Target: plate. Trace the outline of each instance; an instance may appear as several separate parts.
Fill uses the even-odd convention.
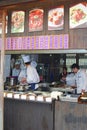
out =
[[[81,97],[82,100],[87,100],[87,97]]]
[[[64,18],[63,20],[64,16],[64,9],[62,8],[55,8],[57,9],[53,9],[49,11],[48,16],[48,27],[58,28],[59,27],[63,26],[64,22]]]
[[[57,25],[55,25],[51,22],[49,20],[48,25],[49,27],[56,28],[63,26],[63,22],[62,20],[61,24]]]
[[[83,24],[87,23],[87,7],[82,4],[79,4],[70,8],[70,28],[74,28],[82,25]],[[85,25],[84,24],[84,26],[85,26]]]

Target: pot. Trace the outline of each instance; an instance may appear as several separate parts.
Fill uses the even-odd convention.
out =
[[[12,77],[8,77],[7,76],[6,81],[8,84],[8,85],[12,86],[17,85],[18,81],[18,77],[16,76],[10,76]]]
[[[40,86],[41,91],[50,91],[49,83],[39,83],[39,88]]]
[[[49,83],[39,83],[39,86],[42,87],[49,87]]]

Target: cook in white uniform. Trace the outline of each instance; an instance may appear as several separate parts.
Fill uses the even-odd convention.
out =
[[[21,81],[22,83],[27,82],[30,86],[31,84],[31,89],[33,89],[33,90],[37,87],[37,83],[41,82],[40,81],[40,79],[37,71],[36,68],[31,65],[31,61],[29,56],[27,55],[28,56],[24,56],[22,57],[25,65],[27,68],[27,75],[26,73],[27,76],[22,78]]]
[[[15,62],[15,66],[12,71],[12,76],[17,76],[17,78],[21,70],[20,67],[20,63],[21,62],[17,61]]]
[[[26,67],[23,67],[20,72],[18,78],[19,83],[23,84],[21,85],[26,85],[26,83],[22,83],[21,80],[22,82],[22,78],[26,78],[27,76],[27,71]]]
[[[79,65],[77,64],[73,64],[71,67],[73,72],[75,73],[75,78],[76,82],[77,92],[79,94],[83,92],[87,91],[87,75],[85,71],[81,69],[79,69]]]
[[[75,82],[75,74],[73,73],[69,73],[68,75],[67,73],[66,80],[66,84],[69,86],[75,86],[76,85]]]

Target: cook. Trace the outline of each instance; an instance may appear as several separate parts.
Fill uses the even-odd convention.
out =
[[[74,88],[76,84],[75,83],[75,75],[72,71],[71,73],[68,73],[66,77],[66,85],[69,86],[73,87]]]
[[[60,73],[59,77],[59,81],[65,83],[66,81],[67,72],[67,68],[68,67],[64,66],[62,71],[64,72]]]
[[[33,91],[35,89],[38,88],[38,84],[40,81],[39,75],[36,69],[36,68],[31,65],[31,60],[29,55],[26,55],[22,57],[25,65],[26,67],[26,77],[22,77],[20,81],[22,83],[28,83],[28,84]],[[25,74],[24,73],[24,75],[25,75]]]
[[[21,70],[20,66],[20,62],[18,61],[16,61],[15,64],[15,66],[12,71],[12,76],[17,76],[17,78]]]
[[[80,69],[78,64],[74,63],[75,64],[72,64],[71,68],[72,70],[75,74],[75,78],[77,90],[77,94],[79,94],[83,92],[87,91],[87,75],[85,71],[81,69]]]

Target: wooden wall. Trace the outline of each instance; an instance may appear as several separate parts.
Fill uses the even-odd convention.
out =
[[[82,2],[85,0],[76,0],[78,1],[74,0],[73,1],[71,0],[49,0],[51,1],[47,0],[41,0],[43,1],[39,1],[28,3],[27,1],[27,3],[15,5],[2,7],[1,9],[3,9],[3,8],[7,10],[9,17],[8,28],[8,32],[7,37],[16,36],[31,36],[35,35],[33,36],[42,35],[54,35],[65,34],[69,34],[69,49],[87,49],[87,28],[75,29],[69,29],[69,7],[74,4],[76,4],[80,2]],[[64,5],[64,29],[62,30],[58,30],[48,31],[47,18],[48,20],[48,10],[54,7],[59,6],[61,5]],[[44,9],[44,27],[43,31],[33,32],[29,32],[28,29],[28,14],[29,10],[33,9],[34,8],[39,8],[39,7]],[[25,23],[25,32],[23,33],[12,34],[10,33],[11,27],[10,20],[11,22],[11,12],[15,10],[24,10],[26,12]]]
[[[87,104],[80,104],[73,102],[69,102],[63,101],[65,102],[60,102],[56,101],[55,104],[55,123],[54,127],[55,125],[55,130],[82,130],[82,129],[86,130],[87,128],[87,122],[86,124],[87,120]]]

